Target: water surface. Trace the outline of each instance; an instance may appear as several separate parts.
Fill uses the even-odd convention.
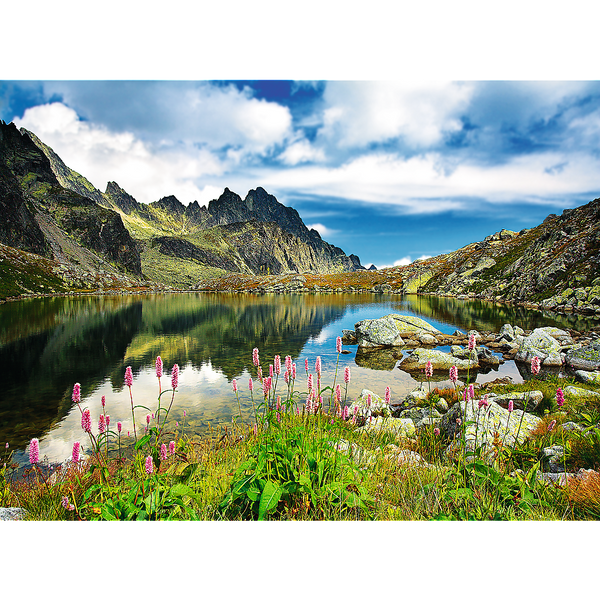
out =
[[[74,382],[81,383],[83,408],[88,406],[95,424],[101,410],[101,397],[105,394],[112,427],[121,420],[124,434],[132,429],[129,390],[123,385],[125,368],[130,365],[134,372],[133,400],[155,411],[158,385],[154,370],[155,357],[160,354],[166,367],[161,388],[170,388],[170,368],[177,362],[182,372],[170,417],[187,433],[200,436],[219,425],[230,424],[239,411],[232,389],[232,378],[238,380],[243,419],[252,420],[252,406],[247,379],[256,375],[252,362],[252,349],[257,346],[265,371],[276,354],[291,356],[298,366],[297,390],[306,391],[305,358],[313,373],[316,356],[322,357],[324,384],[330,384],[338,367],[338,380],[345,366],[352,367],[348,398],[355,398],[365,387],[381,395],[389,384],[393,399],[399,399],[420,382],[396,367],[403,351],[381,353],[378,359],[363,356],[354,345],[345,348],[351,353],[338,356],[335,350],[335,338],[362,319],[379,317],[392,312],[422,317],[444,333],[472,329],[497,331],[505,323],[517,324],[526,329],[548,325],[584,330],[598,322],[591,317],[556,315],[479,301],[462,301],[446,298],[365,294],[232,295],[227,294],[175,294],[70,297],[32,299],[0,305],[0,364],[2,368],[2,393],[0,397],[0,455],[8,441],[18,461],[27,460],[24,451],[31,437],[40,438],[40,453],[51,461],[62,461],[69,457],[74,440],[88,446],[80,425],[80,413],[70,400]],[[477,374],[477,381],[486,381],[507,375],[520,382],[522,377],[513,362],[507,362],[496,371]],[[147,411],[136,411],[136,423],[144,422]]]

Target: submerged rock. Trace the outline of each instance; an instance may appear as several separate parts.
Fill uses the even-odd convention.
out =
[[[402,357],[402,352],[394,348],[378,348],[358,347],[355,357],[355,361],[358,366],[375,370],[392,371],[397,363]]]

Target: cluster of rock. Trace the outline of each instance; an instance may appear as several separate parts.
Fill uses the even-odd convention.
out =
[[[447,371],[454,366],[460,372],[495,368],[507,359],[522,363],[530,363],[534,357],[538,357],[543,367],[560,367],[564,365],[574,370],[578,369],[592,371],[600,368],[600,342],[596,333],[585,335],[553,327],[541,327],[528,332],[516,325],[504,324],[498,333],[471,331],[464,333],[457,330],[451,335],[442,333],[430,324],[418,317],[395,314],[390,314],[379,318],[363,320],[355,324],[355,330],[342,330],[342,343],[346,345],[358,345],[357,361],[369,366],[365,355],[373,356],[383,352],[386,358],[381,363],[392,369],[400,361],[399,368],[412,373],[423,371],[429,362],[434,371]],[[474,336],[476,347],[471,351],[467,347],[470,336]],[[434,349],[438,346],[450,347],[450,353]]]
[[[445,446],[445,454],[452,459],[463,455],[467,461],[473,460],[471,452],[489,463],[493,463],[502,446],[512,448],[518,443],[523,443],[539,425],[542,419],[533,413],[543,399],[543,393],[537,390],[526,392],[512,392],[501,395],[490,393],[483,396],[478,389],[475,398],[459,401],[449,407],[445,400],[439,400],[435,406],[422,405],[427,393],[421,387],[409,393],[400,404],[388,404],[374,392],[364,389],[358,398],[350,405],[350,411],[358,425],[357,431],[371,437],[388,434],[400,445],[389,444],[382,449],[369,450],[343,439],[338,441],[337,450],[351,457],[358,466],[367,467],[379,460],[395,461],[407,467],[432,468],[419,454],[407,449],[401,449],[424,428],[430,428]],[[555,445],[541,451],[542,472],[537,475],[544,481],[564,484],[568,477],[582,476],[580,474],[564,474],[563,446]],[[567,399],[576,396],[600,396],[598,393],[573,386],[567,386],[564,391]],[[582,426],[572,422],[567,422],[557,427],[567,432],[577,430],[589,435]],[[595,379],[600,382],[600,372],[595,372]],[[485,398],[485,403],[480,403],[480,398]],[[511,400],[514,406],[509,410]],[[562,479],[555,474],[563,474]]]
[[[560,293],[549,298],[545,299],[540,302],[540,308],[562,312],[580,312],[586,314],[600,314],[600,277],[593,280],[591,286],[585,287],[567,288]]]

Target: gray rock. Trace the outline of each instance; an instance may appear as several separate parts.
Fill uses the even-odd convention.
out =
[[[564,423],[559,427],[565,431],[584,431],[584,427],[574,422],[570,421]]]
[[[515,357],[516,361],[531,363],[532,358],[535,356],[539,357],[541,361],[545,360],[549,355],[559,352],[561,347],[559,342],[552,336],[541,328],[537,328],[530,335],[522,339],[517,353]]]
[[[399,368],[406,371],[412,371],[425,369],[428,361],[431,361],[433,369],[438,370],[448,370],[452,366],[456,366],[459,371],[473,370],[479,366],[476,357],[476,353],[473,353],[474,357],[473,360],[468,360],[456,358],[450,354],[438,350],[421,348],[416,348],[412,354],[407,357],[400,363]]]
[[[378,319],[366,319],[355,324],[355,332],[359,347],[398,346],[403,346],[404,342],[396,325],[394,320],[389,315]]]
[[[494,402],[495,402],[504,408],[508,408],[509,401],[512,400],[514,409],[525,410],[525,404],[527,404],[527,412],[533,411],[540,403],[543,399],[543,392],[536,390],[529,392],[513,392],[497,396],[491,396]]]
[[[391,409],[385,402],[385,400],[373,392],[367,389],[363,389],[360,395],[349,407],[349,414],[353,416],[355,408],[358,408],[357,416],[365,418],[382,416],[387,417],[391,416]],[[369,394],[371,397],[371,403],[369,407],[368,400]]]
[[[441,414],[434,408],[426,407],[419,408],[411,408],[404,411],[400,414],[400,418],[409,418],[414,420],[412,421],[419,421],[425,418],[431,417],[432,418],[440,418]]]
[[[513,341],[515,337],[515,333],[512,325],[508,324],[504,324],[500,330],[497,340],[500,341],[504,339],[509,342]]]
[[[562,366],[563,362],[563,355],[558,352],[554,352],[550,354],[543,360],[542,365],[546,367],[558,367]]]
[[[545,472],[554,473],[560,473],[564,472],[564,448],[560,445],[555,445],[555,446],[543,448],[541,453],[542,455],[542,464]]]
[[[405,402],[409,403],[422,401],[426,400],[428,393],[426,389],[422,388],[416,388],[408,393],[405,399]]]
[[[568,395],[576,397],[600,397],[600,393],[573,386],[566,386],[563,391],[565,395]]]
[[[376,417],[368,419],[366,424],[355,431],[372,436],[385,433],[391,434],[398,439],[410,437],[414,437],[416,433],[416,429],[412,419]]]
[[[421,344],[434,346],[437,345],[437,339],[432,335],[428,333],[422,332],[420,332],[418,337],[419,341]]]
[[[349,330],[342,330],[342,344],[347,345],[354,345],[358,343],[358,341],[356,336],[355,331]]]
[[[569,350],[566,355],[565,359],[565,363],[574,369],[589,371],[596,371],[600,370],[600,342],[598,342],[576,349]]]
[[[10,521],[23,520],[27,512],[23,509],[15,507],[0,507],[0,521]]]
[[[583,383],[593,383],[600,384],[600,371],[592,371],[576,370],[575,373],[577,380]]]
[[[444,398],[440,398],[440,400],[436,403],[435,408],[441,413],[446,413],[449,409],[448,403],[447,402]]]

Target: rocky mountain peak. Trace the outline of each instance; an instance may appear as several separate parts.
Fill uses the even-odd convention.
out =
[[[185,211],[185,207],[174,195],[170,195],[162,198],[156,202],[151,203],[150,206],[156,206],[164,210],[172,212],[178,215],[182,215]]]
[[[105,195],[114,205],[126,214],[130,214],[135,210],[139,208],[139,203],[115,182],[108,182]]]

